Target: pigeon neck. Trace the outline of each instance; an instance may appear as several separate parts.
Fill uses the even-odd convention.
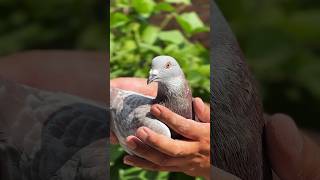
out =
[[[160,102],[163,101],[169,100],[173,98],[179,97],[183,97],[184,93],[185,84],[182,77],[177,77],[179,78],[170,78],[172,79],[165,81],[167,82],[159,82],[158,85],[158,90],[156,99]]]
[[[154,103],[163,105],[170,109],[174,112],[187,118],[192,118],[192,94],[187,82],[184,77],[179,77],[179,79],[172,79],[172,82],[168,82],[164,83],[163,82],[159,82],[158,87],[158,91],[157,96],[154,101]]]

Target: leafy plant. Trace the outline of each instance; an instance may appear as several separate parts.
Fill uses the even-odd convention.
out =
[[[166,0],[159,2],[152,0],[115,0],[111,2],[110,15],[110,66],[111,78],[123,76],[136,77],[147,77],[152,57],[159,55],[169,55],[177,59],[183,70],[193,90],[193,95],[202,97],[205,101],[209,102],[210,84],[210,71],[209,52],[200,42],[193,42],[188,39],[199,33],[208,31],[209,29],[201,20],[196,12],[185,12],[184,9],[191,4],[190,0]],[[123,165],[123,150],[117,146],[111,147],[111,179],[119,179],[123,180],[136,179],[153,179],[157,180],[168,179],[195,179],[180,173],[154,172],[150,172],[134,167],[130,167]],[[167,25],[173,22],[180,26],[180,28],[174,29],[169,29]]]
[[[158,3],[152,0],[135,0],[131,1],[121,0],[111,1],[110,16],[110,24],[111,28],[110,37],[110,64],[111,78],[123,76],[147,77],[150,64],[152,58],[158,55],[169,55],[176,58],[184,71],[193,89],[195,96],[200,96],[209,102],[210,80],[210,67],[208,50],[199,42],[192,42],[187,39],[198,33],[210,30],[203,23],[195,12],[181,12],[186,6],[190,5],[190,1],[183,0],[168,0]],[[181,27],[182,31],[178,29],[166,29],[167,24],[174,19]],[[154,24],[150,22],[152,18],[160,15],[163,17],[161,22]],[[174,5],[176,3],[180,4]]]

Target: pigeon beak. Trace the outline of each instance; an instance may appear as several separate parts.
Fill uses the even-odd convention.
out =
[[[156,70],[151,70],[149,73],[149,78],[148,76],[147,84],[150,84],[151,82],[155,82],[158,78],[159,80],[158,75],[158,71]]]

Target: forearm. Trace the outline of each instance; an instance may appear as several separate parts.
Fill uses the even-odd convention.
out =
[[[106,62],[106,58],[103,53],[79,51],[67,51],[47,50],[45,51],[34,51],[19,53],[3,57],[0,58],[0,76],[6,79],[19,83],[42,89],[53,91],[60,91],[99,101],[107,102],[108,98],[107,89],[108,82],[107,78],[108,76]]]

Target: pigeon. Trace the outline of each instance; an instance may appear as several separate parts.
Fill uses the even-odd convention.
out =
[[[109,128],[107,107],[101,103],[96,102],[60,92],[51,92],[38,89],[1,79],[0,81],[0,179],[11,180],[51,180],[55,179],[70,180],[82,179],[86,180],[103,179],[108,179],[108,140]]]
[[[267,180],[272,179],[272,172],[265,154],[264,135],[264,130],[263,109],[257,91],[254,80],[245,62],[238,44],[231,30],[215,2],[211,2],[211,52],[212,56],[211,67],[211,132],[211,161],[212,165],[231,173],[242,179],[251,180]]]
[[[149,84],[156,81],[158,84],[157,97],[153,97],[147,96],[133,92],[110,87],[110,101],[111,123],[111,127],[118,139],[120,144],[128,154],[135,154],[126,146],[126,138],[130,135],[134,135],[137,129],[142,126],[145,126],[158,133],[174,139],[182,138],[178,134],[171,130],[163,123],[150,114],[151,105],[158,104],[165,106],[174,112],[186,118],[191,119],[193,118],[192,102],[192,93],[183,72],[178,63],[173,57],[167,56],[158,56],[153,58],[151,68],[147,82]]]

